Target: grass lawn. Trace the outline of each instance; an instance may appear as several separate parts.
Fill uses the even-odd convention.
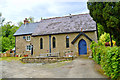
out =
[[[14,60],[17,61],[22,58],[24,57],[2,57],[1,59],[0,57],[0,61],[6,61],[10,62]]]

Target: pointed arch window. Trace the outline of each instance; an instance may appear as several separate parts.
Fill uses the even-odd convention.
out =
[[[69,36],[66,36],[66,48],[69,48]]]
[[[43,49],[43,38],[40,38],[40,49]]]
[[[57,38],[53,37],[53,48],[56,48],[56,39]]]

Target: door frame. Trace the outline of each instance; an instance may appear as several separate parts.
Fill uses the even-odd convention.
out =
[[[33,55],[33,45],[31,45],[31,55]]]

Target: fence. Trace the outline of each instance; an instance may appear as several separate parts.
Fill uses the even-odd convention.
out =
[[[14,53],[0,53],[0,57],[14,57]]]

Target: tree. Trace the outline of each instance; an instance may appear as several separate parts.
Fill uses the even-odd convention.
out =
[[[104,31],[103,26],[98,23],[97,25],[98,33],[98,40],[103,33],[104,35]]]
[[[0,26],[2,26],[2,25],[5,20],[6,19],[2,17],[2,13],[0,13]]]
[[[104,32],[105,33],[101,35],[99,39],[100,42],[104,45],[105,45],[105,43],[110,41],[110,35],[109,34]]]
[[[0,37],[0,41],[2,44],[0,44],[1,45],[2,45],[2,50],[1,48],[0,52],[4,52],[15,47],[15,37],[13,35],[18,29],[22,24],[25,24],[23,22],[19,22],[19,27],[14,25],[9,24],[13,22],[7,22],[7,23],[1,26],[0,29],[0,31],[3,33],[0,33],[0,35],[3,35]],[[33,17],[29,17],[28,19],[29,23],[33,23],[34,22],[34,18]]]
[[[1,25],[2,27],[4,20],[5,22],[5,18],[2,17],[2,13],[0,13],[0,54],[2,51],[2,30]]]
[[[112,36],[111,38],[112,34],[116,42],[117,47],[118,46],[120,46],[120,36],[119,38],[120,30],[120,2],[88,2],[91,0],[88,0],[87,5],[87,6],[90,11],[90,14],[92,18],[93,16],[93,20],[97,22],[95,23],[97,23],[101,24],[103,29],[105,32],[110,34],[111,42],[112,45]]]
[[[12,35],[18,30],[16,29],[20,28],[14,25],[10,25],[11,22],[7,22],[7,23],[0,27],[0,30],[2,30],[2,37],[0,37],[0,42],[2,39],[2,44],[1,43],[0,45],[2,45],[2,50],[1,52],[4,52],[15,47],[15,37]]]
[[[30,23],[34,23],[34,17],[30,17],[27,19],[29,22]],[[21,21],[19,22],[18,23],[19,27],[23,24],[25,23]]]
[[[29,23],[34,23],[34,17],[31,17],[31,15],[28,19]]]
[[[10,49],[11,49],[10,42],[9,38],[7,37],[2,37],[2,52],[4,52]]]

